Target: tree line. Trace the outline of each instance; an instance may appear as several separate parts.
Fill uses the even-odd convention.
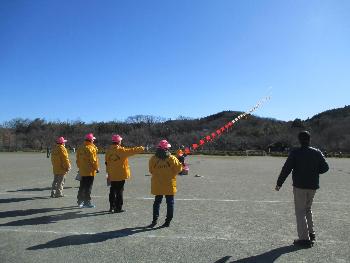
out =
[[[71,149],[76,148],[83,142],[85,134],[92,132],[97,138],[96,144],[102,152],[111,144],[111,134],[119,134],[124,138],[123,144],[127,146],[145,145],[152,146],[162,139],[167,139],[172,145],[174,150],[181,147],[186,147],[198,142],[242,113],[228,110],[219,113],[202,118],[192,119],[181,116],[175,120],[168,120],[162,117],[146,115],[137,115],[129,117],[123,121],[98,122],[86,123],[79,120],[73,121],[49,121],[39,118],[33,120],[18,118],[2,123],[0,127],[0,150],[5,151],[43,151],[54,144],[57,137],[62,136],[68,139],[67,147]],[[298,132],[305,129],[311,131],[313,145],[327,152],[350,152],[350,105],[345,107],[326,111],[306,120],[296,119],[292,121],[282,121],[270,118],[263,118],[252,115],[237,122],[222,134],[198,149],[199,152],[209,153],[254,150],[269,152],[286,152],[290,148],[298,145],[297,138]]]

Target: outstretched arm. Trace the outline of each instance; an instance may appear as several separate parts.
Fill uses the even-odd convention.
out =
[[[138,146],[140,147],[133,147],[127,148],[129,147],[123,147],[121,148],[119,153],[124,156],[127,157],[140,153],[144,152],[145,148],[142,146]]]

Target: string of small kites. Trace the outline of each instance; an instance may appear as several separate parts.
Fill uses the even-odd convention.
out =
[[[201,139],[200,139],[198,143],[193,143],[192,146],[184,148],[184,152],[187,154],[191,154],[191,152],[195,151],[200,147],[201,147],[206,144],[206,143],[211,142],[216,139],[226,131],[229,131],[229,127],[230,128],[237,122],[248,115],[249,115],[260,107],[263,103],[267,102],[270,98],[270,96],[266,96],[257,103],[254,107],[247,111],[241,114],[227,123],[223,126],[219,128],[214,132],[213,132],[209,135],[206,136]]]

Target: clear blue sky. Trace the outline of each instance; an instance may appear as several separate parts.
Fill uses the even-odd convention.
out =
[[[0,0],[0,123],[17,117],[33,119],[39,117],[48,120],[81,120],[86,122],[95,121],[123,120],[129,116],[140,114],[160,116],[173,119],[181,115],[189,117],[202,117],[226,110],[248,111],[271,88],[272,99],[254,114],[283,120],[306,119],[322,111],[350,104],[350,0],[278,0],[274,1],[244,0],[220,0],[216,1],[194,0],[147,1],[143,0],[114,1],[86,0]]]

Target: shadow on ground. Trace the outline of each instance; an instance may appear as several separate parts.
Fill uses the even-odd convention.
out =
[[[23,198],[14,198],[0,199],[0,203],[6,203],[19,202],[33,200],[43,199],[47,199],[50,197],[27,197]]]
[[[29,192],[42,191],[51,190],[51,187],[45,187],[41,188],[27,188],[23,189],[11,190],[6,191],[12,193],[15,192]],[[79,188],[77,187],[64,187],[64,189]]]
[[[60,238],[47,242],[47,243],[34,246],[27,248],[27,250],[35,250],[53,248],[76,245],[81,245],[95,243],[103,242],[107,240],[112,239],[124,237],[144,232],[151,231],[161,228],[160,227],[156,228],[150,228],[143,226],[144,227],[126,228],[122,229],[113,231],[104,232],[93,234],[87,234],[73,235]]]
[[[32,209],[21,210],[17,210],[7,211],[0,212],[0,218],[14,217],[21,216],[25,216],[37,214],[41,213],[45,213],[57,211],[71,210],[76,209],[80,209],[76,206],[67,206],[69,207],[51,208]]]
[[[259,255],[249,257],[237,260],[229,261],[232,257],[230,256],[226,256],[213,263],[257,263],[255,262],[264,263],[271,263],[276,261],[281,255],[293,252],[301,249],[303,248],[292,245],[287,245],[289,246],[285,246],[274,249]]]
[[[32,218],[13,221],[2,224],[0,224],[0,226],[16,226],[33,225],[46,224],[50,224],[58,222],[58,221],[75,219],[84,217],[88,217],[97,216],[109,213],[110,212],[103,211],[91,213],[80,213],[84,210],[81,210],[77,211],[69,212],[65,213],[56,215],[51,215]]]

